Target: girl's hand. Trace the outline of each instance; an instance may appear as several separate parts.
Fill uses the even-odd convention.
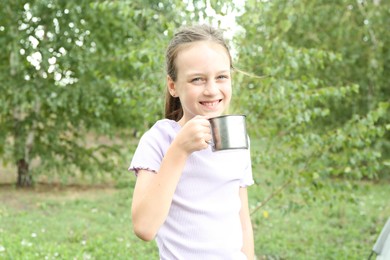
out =
[[[181,149],[189,155],[193,152],[201,150],[207,148],[212,138],[211,133],[210,123],[207,118],[208,117],[202,116],[196,116],[190,120],[185,124],[177,135],[173,143],[176,146]]]

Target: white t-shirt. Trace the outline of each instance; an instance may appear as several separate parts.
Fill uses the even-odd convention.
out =
[[[195,259],[205,260],[210,259],[247,259],[241,251],[243,242],[242,233],[242,228],[239,215],[241,204],[239,194],[239,188],[248,186],[254,183],[252,175],[250,153],[249,149],[229,150],[214,152],[210,148],[195,152],[189,156],[174,195],[170,210],[167,218],[157,233],[156,239],[161,259],[184,259],[188,260]],[[143,169],[158,172],[163,158],[169,146],[181,128],[179,124],[172,120],[164,119],[156,122],[154,126],[142,136],[134,155],[129,169],[136,171]]]

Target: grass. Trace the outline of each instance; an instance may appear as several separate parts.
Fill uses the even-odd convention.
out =
[[[0,259],[138,259],[158,259],[158,253],[154,242],[141,242],[132,232],[130,212],[132,189],[134,182],[133,175],[129,174],[119,188],[107,186],[70,186],[66,187],[39,185],[34,189],[21,190],[9,185],[0,186]],[[376,240],[387,219],[390,215],[390,193],[389,182],[377,183],[363,181],[347,182],[340,180],[331,180],[315,195],[317,199],[305,200],[293,185],[289,186],[252,214],[255,236],[255,248],[258,259],[367,259]],[[279,186],[283,183],[283,178],[266,172],[255,176],[257,184],[249,188],[250,204],[253,209]],[[255,173],[260,172],[254,168]]]
[[[132,234],[130,214],[131,189],[69,187],[65,188],[43,188],[31,190],[19,190],[8,186],[0,188],[0,259],[158,259],[157,251],[154,242],[141,242]],[[290,198],[285,194],[274,198],[262,208],[252,215],[255,232],[256,253],[260,259],[363,259],[367,257],[390,212],[389,198],[390,196],[388,184],[376,184],[360,182],[353,185],[354,200],[337,199],[330,201],[292,206]],[[263,196],[255,186],[249,190],[252,204]],[[335,198],[345,193],[341,190],[333,191]]]
[[[291,198],[293,194],[277,197],[272,200],[264,207],[252,215],[255,232],[256,253],[266,259],[367,259],[376,240],[387,219],[390,215],[390,193],[389,184],[376,184],[360,182],[353,184],[353,192],[343,184],[339,184],[338,189],[327,188],[323,192],[333,193],[333,200],[297,204],[291,203]],[[256,191],[251,191],[252,198],[256,196]]]
[[[24,191],[3,187],[0,191],[0,259],[157,259],[157,252],[154,243],[141,243],[132,233],[130,215],[130,205],[131,189],[114,189],[110,188],[88,189],[80,188],[29,190]]]

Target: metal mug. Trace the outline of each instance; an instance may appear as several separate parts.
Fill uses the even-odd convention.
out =
[[[224,115],[208,119],[211,125],[212,139],[211,143],[213,151],[217,151],[233,149],[248,149],[248,141],[245,118],[246,120],[246,116],[244,115]]]

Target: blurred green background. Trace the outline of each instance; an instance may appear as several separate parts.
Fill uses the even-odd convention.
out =
[[[318,0],[179,1],[173,0],[83,1],[38,0],[32,1],[8,0],[0,2],[0,160],[2,164],[0,170],[0,258],[13,259],[55,258],[98,259],[148,259],[156,258],[155,245],[137,240],[131,233],[130,206],[134,175],[126,171],[139,137],[157,120],[163,117],[165,78],[164,52],[169,40],[179,26],[196,23],[208,23],[224,29],[234,58],[232,113],[246,114],[252,147],[252,160],[256,184],[249,189],[258,259],[359,259],[367,257],[382,227],[389,216],[390,178],[390,1]],[[103,229],[87,232],[88,228],[74,224],[67,210],[85,215],[86,222],[92,221],[90,209],[114,202],[122,206],[113,209],[112,225],[118,224],[116,215],[126,219],[113,235]],[[65,216],[62,222],[67,229],[71,226],[76,233],[59,233],[57,238],[47,238],[48,245],[39,249],[29,240],[37,238],[38,232],[22,225],[33,220],[51,226],[47,209],[52,207]],[[89,200],[70,198],[64,190],[73,188],[93,194]],[[56,255],[50,250],[68,236],[77,236],[66,241],[77,242],[74,246],[62,247]],[[137,254],[118,245],[139,244],[148,254]],[[98,251],[102,240],[113,243],[112,250]],[[103,203],[99,187],[103,187],[113,193]],[[105,216],[101,216],[95,227],[111,223]],[[80,243],[89,239],[95,243],[87,249]],[[127,243],[115,243],[117,236]],[[43,229],[58,232],[58,227]],[[53,200],[50,195],[61,194]],[[8,223],[19,218],[17,223]]]

